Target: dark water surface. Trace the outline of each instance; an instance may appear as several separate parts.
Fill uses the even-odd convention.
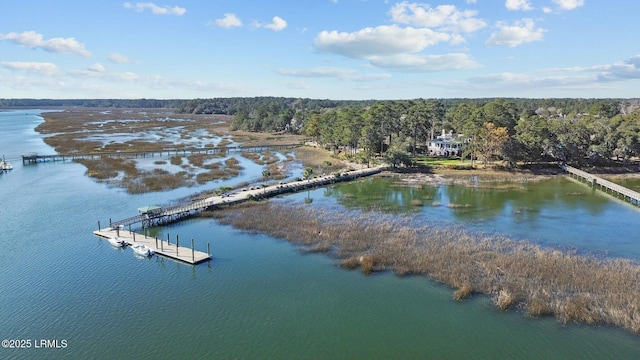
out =
[[[210,241],[215,260],[193,267],[162,258],[138,259],[128,249],[118,250],[92,235],[98,223],[132,216],[140,206],[167,203],[207,187],[131,196],[122,190],[97,183],[85,176],[85,167],[74,163],[21,164],[20,154],[27,152],[54,153],[33,130],[42,120],[37,110],[0,111],[0,151],[14,166],[14,170],[0,175],[0,338],[29,341],[30,349],[0,348],[0,359],[158,359],[162,358],[377,359],[633,359],[640,356],[640,337],[617,329],[557,324],[553,318],[529,319],[516,311],[499,312],[489,298],[480,296],[460,304],[451,300],[452,290],[419,277],[399,278],[391,274],[368,276],[338,268],[334,260],[322,255],[303,255],[289,243],[261,235],[247,234],[206,219],[194,219],[160,229],[159,236],[179,234],[181,239],[194,238],[198,249],[203,250]],[[494,232],[533,241],[548,246],[562,246],[603,255],[639,258],[638,209],[564,178],[526,185],[524,190],[485,190],[443,186],[414,189],[389,187],[389,179],[368,180],[288,196],[288,200],[303,202],[305,197],[314,198],[310,206],[336,205],[352,208],[416,213],[416,221],[431,221],[448,226],[456,223],[475,231]],[[43,340],[60,348],[35,347]],[[411,199],[421,199],[424,206],[411,205]],[[448,207],[449,202],[464,206]]]

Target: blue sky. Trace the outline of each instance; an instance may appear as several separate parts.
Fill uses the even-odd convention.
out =
[[[598,98],[632,98],[640,96],[640,59],[639,24],[640,2],[630,0],[461,0],[415,2],[409,1],[359,0],[250,1],[242,0],[166,0],[147,2],[64,0],[50,1],[4,0],[0,12],[0,98],[142,98],[179,99],[225,97],[281,96],[326,99],[382,99],[516,97],[540,98],[561,97]]]

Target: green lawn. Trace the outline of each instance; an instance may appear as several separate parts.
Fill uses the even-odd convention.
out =
[[[448,158],[436,157],[416,156],[414,159],[415,163],[419,165],[434,166],[440,166],[453,167],[462,165],[466,165],[471,166],[471,161],[467,160],[463,162],[458,158]]]

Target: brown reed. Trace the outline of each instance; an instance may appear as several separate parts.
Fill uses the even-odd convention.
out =
[[[335,210],[283,203],[271,203],[267,202],[220,210],[212,213],[219,221],[250,231],[262,232],[298,244],[303,249],[326,249],[328,255],[336,257],[344,268],[359,268],[365,273],[388,270],[400,275],[412,274],[425,276],[456,289],[452,298],[459,300],[469,297],[473,293],[490,295],[499,309],[521,308],[528,316],[553,315],[561,323],[574,322],[618,326],[636,333],[640,331],[640,265],[628,259],[603,259],[575,254],[502,237],[471,233],[457,227],[436,227],[428,225],[414,226],[409,215],[388,215],[370,212],[366,213],[350,210]]]

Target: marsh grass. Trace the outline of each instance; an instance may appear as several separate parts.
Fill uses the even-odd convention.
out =
[[[636,333],[640,331],[640,266],[633,261],[621,259],[603,259],[575,254],[502,237],[471,233],[460,228],[448,228],[412,225],[411,217],[343,210],[339,212],[301,205],[259,203],[249,206],[219,210],[212,214],[221,222],[252,232],[260,232],[298,244],[303,249],[323,249],[329,255],[338,259],[340,265],[349,269],[359,268],[365,274],[388,270],[400,275],[421,275],[454,288],[453,299],[462,300],[474,293],[491,295],[498,309],[520,309],[529,316],[553,316],[562,323],[574,322],[618,326]]]
[[[412,199],[410,202],[411,205],[414,206],[419,207],[423,206],[423,202],[421,200],[417,199]]]
[[[459,301],[469,298],[470,298],[473,292],[473,289],[471,285],[472,284],[466,283],[460,287],[456,290],[454,291],[453,298],[454,300]]]
[[[181,156],[176,156],[178,155],[171,157],[170,162],[173,165],[182,165],[183,160]]]
[[[139,174],[139,172],[135,165],[135,162],[129,159],[121,158],[102,157],[101,159],[81,159],[75,160],[87,167],[87,175],[98,180],[106,180],[117,177],[122,171],[127,176],[135,176]]]
[[[161,109],[69,108],[64,111],[44,113],[45,122],[41,123],[35,130],[45,135],[45,142],[61,154],[88,153],[99,154],[123,152],[155,152],[168,149],[183,150],[194,145],[186,141],[176,143],[172,138],[163,138],[163,129],[172,129],[168,136],[175,136],[175,130],[180,140],[209,140],[216,136],[223,137],[217,145],[207,143],[203,147],[212,148],[223,148],[237,141],[242,142],[247,146],[263,146],[299,143],[303,137],[286,133],[278,136],[257,133],[232,132],[229,126],[234,116],[211,115],[175,114],[172,109]],[[135,161],[104,156],[98,160],[85,159],[77,161],[87,167],[87,174],[94,179],[127,189],[131,193],[158,191],[199,184],[220,179],[229,179],[240,174],[243,169],[237,159],[231,158],[222,165],[208,164],[211,159],[226,157],[226,150],[216,154],[192,154],[188,156],[173,155],[168,161],[173,165],[180,166],[184,170],[174,174],[163,172],[161,167],[167,163],[164,159],[153,162],[159,171],[147,171],[136,169]],[[278,167],[279,157],[270,152],[247,155],[268,166],[274,180],[286,177],[285,169]],[[109,134],[132,134],[132,139],[122,142],[109,142]],[[161,135],[159,139],[136,138],[133,134],[144,134],[152,132]],[[104,142],[89,140],[93,135],[108,139]],[[193,135],[203,130],[214,136]],[[190,162],[182,164],[185,157]],[[289,154],[288,161],[293,160]]]
[[[238,175],[243,169],[238,160],[234,158],[229,158],[223,162],[225,163],[219,162],[203,165],[204,168],[208,169],[208,171],[199,173],[196,177],[197,183],[202,184],[210,181],[219,180],[223,180],[230,179]]]
[[[222,139],[216,146],[216,147],[223,148],[228,146],[233,143],[231,140],[224,138],[226,139]]]
[[[261,156],[259,153],[243,151],[242,153],[241,151],[241,156],[242,156],[253,161],[253,162],[260,163]]]

